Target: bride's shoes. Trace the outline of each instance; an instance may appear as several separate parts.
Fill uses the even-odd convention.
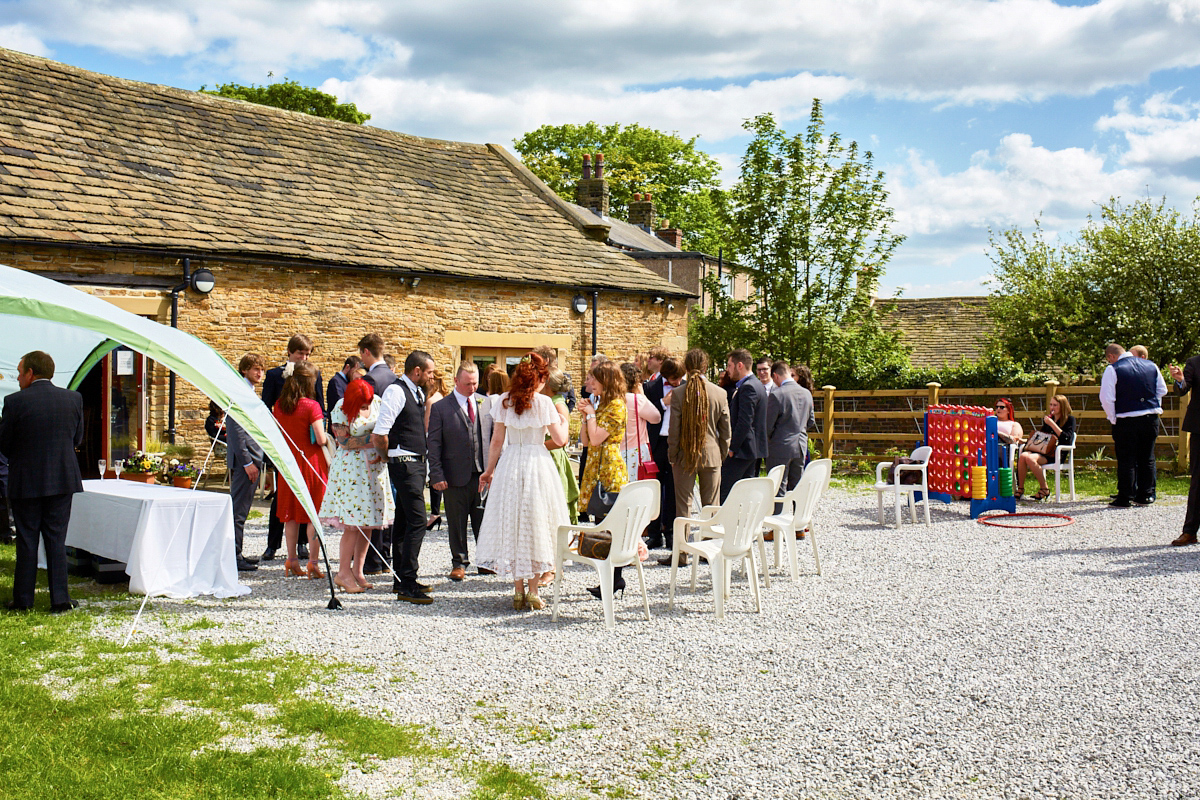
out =
[[[526,594],[523,592],[514,592],[513,597],[513,610],[523,610],[526,606]]]
[[[525,603],[530,610],[543,610],[546,606],[545,601],[537,594],[531,594],[525,596]]]

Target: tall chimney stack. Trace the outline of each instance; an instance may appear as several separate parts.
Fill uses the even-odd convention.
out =
[[[653,233],[655,224],[655,210],[651,193],[639,194],[634,195],[629,207],[628,218],[629,224],[641,226],[645,231]]]
[[[576,185],[576,204],[587,208],[602,217],[608,217],[610,205],[610,191],[606,181],[603,176],[604,158],[602,153],[597,153],[594,160],[595,166],[594,177],[592,170],[593,158],[585,153],[583,157],[583,165],[582,176]]]

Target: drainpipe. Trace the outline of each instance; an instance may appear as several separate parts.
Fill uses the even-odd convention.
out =
[[[597,341],[598,319],[597,314],[598,290],[593,290],[592,295],[592,355],[595,356],[598,352]]]
[[[177,328],[178,316],[178,301],[179,293],[187,289],[191,280],[190,258],[183,258],[183,279],[180,284],[171,289],[171,316],[170,323],[172,328]],[[170,444],[176,444],[176,376],[174,371],[169,371],[169,380],[168,426],[166,433]],[[147,376],[143,376],[144,381]]]

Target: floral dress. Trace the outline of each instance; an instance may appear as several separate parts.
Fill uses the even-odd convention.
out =
[[[627,468],[621,450],[625,435],[627,407],[623,398],[616,398],[598,410],[596,417],[597,426],[609,432],[607,437],[600,445],[589,445],[588,457],[580,487],[579,502],[580,513],[585,511],[599,476],[604,491],[618,492],[628,481]]]
[[[395,504],[386,467],[386,462],[373,447],[353,449],[344,446],[368,444],[380,411],[380,399],[376,397],[371,401],[366,417],[360,414],[352,424],[347,419],[343,409],[343,401],[339,400],[331,413],[331,425],[348,428],[349,439],[338,437],[338,445],[330,470],[327,489],[319,511],[322,524],[338,529],[350,526],[377,528],[392,524],[395,514]]]

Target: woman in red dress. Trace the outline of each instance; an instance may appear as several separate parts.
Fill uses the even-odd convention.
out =
[[[312,399],[315,377],[314,368],[305,362],[298,362],[286,379],[280,396],[272,412],[286,435],[290,449],[299,466],[315,507],[320,508],[325,492],[328,468],[321,451],[326,441],[323,413],[318,403]],[[290,486],[280,480],[277,492],[277,513],[284,526],[287,554],[285,565],[285,575],[305,576],[296,557],[298,531],[300,524],[308,524],[310,559],[307,566],[307,576],[311,579],[325,577],[318,567],[319,546],[316,538],[315,527]]]

